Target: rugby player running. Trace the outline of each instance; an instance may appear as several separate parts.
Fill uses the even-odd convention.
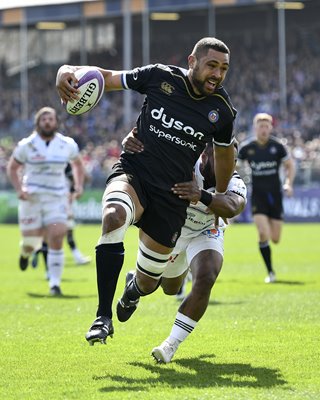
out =
[[[28,268],[29,257],[41,247],[43,238],[46,238],[48,245],[48,266],[50,295],[55,296],[63,295],[60,287],[64,264],[63,239],[67,229],[68,207],[68,195],[69,191],[66,184],[65,171],[67,163],[71,163],[75,181],[75,194],[78,198],[83,193],[83,184],[85,172],[78,146],[72,138],[65,136],[58,132],[58,119],[55,108],[43,107],[35,114],[35,131],[29,136],[21,140],[16,146],[8,163],[7,170],[9,178],[17,193],[19,200],[18,220],[22,236],[19,263],[20,269],[24,271]]]
[[[123,322],[129,319],[136,308],[140,297],[152,293],[160,284],[162,275],[185,221],[188,201],[175,195],[171,190],[175,183],[188,181],[192,179],[193,168],[207,142],[215,142],[216,189],[219,193],[225,193],[234,168],[233,133],[233,124],[236,113],[225,89],[221,86],[229,67],[230,51],[223,41],[211,37],[201,39],[195,46],[188,58],[189,69],[159,64],[145,66],[131,71],[115,71],[99,68],[105,79],[105,91],[131,89],[146,95],[137,123],[138,137],[144,144],[144,151],[135,155],[123,153],[107,180],[107,185],[103,198],[102,232],[96,248],[96,260],[99,303],[96,318],[86,335],[87,341],[91,344],[98,342],[105,343],[108,336],[113,334],[114,330],[112,322],[112,304],[117,283],[124,259],[124,251],[123,242],[126,231],[131,224],[136,224],[139,228],[139,249],[137,259],[137,270],[134,277],[127,285],[124,293],[117,305],[118,320]],[[77,82],[74,72],[81,67],[64,65],[60,68],[57,75],[57,88],[62,101],[76,101],[78,97]]]
[[[171,295],[177,294],[190,267],[192,274],[192,287],[191,291],[181,304],[179,308],[169,336],[158,346],[152,350],[153,357],[159,362],[169,363],[180,345],[192,332],[207,309],[212,288],[221,270],[223,262],[225,221],[221,218],[231,218],[241,213],[246,203],[247,189],[239,174],[235,171],[230,181],[225,195],[214,195],[215,180],[214,161],[212,153],[212,144],[208,144],[195,165],[195,178],[189,182],[175,184],[172,189],[176,195],[191,202],[187,210],[187,218],[181,234],[172,253],[170,260],[163,274],[161,283],[164,293]],[[143,151],[143,145],[135,136],[134,129],[123,141],[124,150],[132,153]],[[221,216],[216,227],[215,214]],[[237,144],[235,140],[235,163],[237,156]],[[132,276],[131,271],[127,274]]]
[[[295,169],[293,161],[284,145],[276,138],[271,135],[273,129],[272,116],[266,113],[258,113],[253,120],[253,125],[255,134],[255,138],[251,138],[242,145],[239,151],[239,159],[248,161],[252,174],[252,184],[251,207],[254,222],[257,229],[259,241],[259,249],[269,275],[265,279],[265,283],[274,283],[276,280],[276,275],[273,267],[271,253],[270,240],[276,244],[280,241],[283,219],[283,206],[282,202],[283,198],[282,191],[288,196],[292,196],[293,192],[293,183],[295,175]],[[285,181],[283,185],[281,184],[280,173],[280,167],[283,163],[285,174]]]

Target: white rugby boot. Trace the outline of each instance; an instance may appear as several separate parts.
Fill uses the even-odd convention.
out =
[[[266,282],[264,283],[272,283],[276,282],[276,276],[274,272],[270,272],[267,277],[266,277],[264,281]]]
[[[168,338],[162,342],[159,346],[153,349],[151,354],[158,363],[169,363],[172,359],[174,355],[177,350],[180,343],[178,340],[173,340],[169,338]]]

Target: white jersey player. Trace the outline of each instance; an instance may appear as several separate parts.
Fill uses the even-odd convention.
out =
[[[180,343],[186,339],[204,314],[207,308],[212,288],[222,267],[223,255],[224,231],[227,225],[225,220],[240,214],[246,203],[247,190],[243,181],[237,172],[234,173],[228,185],[226,192],[222,194],[215,191],[214,150],[212,144],[208,144],[195,166],[195,179],[191,182],[178,183],[171,189],[176,195],[191,202],[187,210],[187,218],[181,234],[172,253],[170,260],[162,276],[161,286],[166,294],[173,295],[179,291],[189,268],[192,273],[192,289],[189,295],[183,301],[180,306],[169,337],[161,344],[152,350],[153,357],[159,362],[169,363],[174,355]],[[143,143],[136,138],[134,129],[122,142],[125,152],[133,153],[143,151]],[[237,154],[237,145],[235,141],[235,159]],[[127,276],[127,282],[133,273],[129,272]]]
[[[66,163],[71,162],[74,172],[76,194],[80,196],[83,190],[84,169],[77,145],[73,139],[57,132],[57,118],[56,111],[49,107],[44,107],[38,111],[35,117],[35,131],[28,137],[20,141],[14,150],[7,167],[8,175],[19,197],[19,207],[18,211],[19,225],[22,235],[20,259],[19,263],[21,270],[25,270],[28,265],[29,256],[40,248],[44,237],[48,240],[48,266],[50,291],[50,295],[61,295],[60,284],[64,261],[62,244],[66,229],[68,213],[68,202],[69,190],[65,174]]]
[[[171,261],[168,265],[163,275],[162,284],[163,289],[166,294],[177,294],[190,267],[192,274],[192,289],[190,293],[181,304],[177,314],[169,337],[157,347],[152,350],[152,355],[157,361],[166,363],[170,362],[180,343],[186,339],[204,314],[207,308],[212,288],[222,267],[224,246],[224,232],[227,226],[226,219],[239,214],[243,209],[246,203],[247,192],[245,184],[237,172],[233,174],[225,194],[216,193],[214,189],[214,168],[211,145],[208,145],[195,167],[195,181],[175,185],[173,189],[174,193],[192,202],[188,208],[186,221],[172,254]]]

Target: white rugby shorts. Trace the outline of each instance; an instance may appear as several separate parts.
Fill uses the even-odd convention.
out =
[[[224,250],[224,231],[219,229],[208,229],[208,230],[201,232],[198,236],[189,238],[181,237],[178,240],[169,260],[162,277],[167,278],[174,278],[183,274],[189,267],[194,257],[202,251],[207,250],[215,250],[223,256]]]
[[[67,223],[69,206],[68,203],[68,199],[67,195],[63,196],[56,196],[45,194],[32,194],[29,200],[26,201],[20,200],[18,208],[18,217],[20,230],[23,231],[38,229],[54,223]]]

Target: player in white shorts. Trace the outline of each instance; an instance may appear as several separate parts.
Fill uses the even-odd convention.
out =
[[[65,169],[68,162],[72,163],[75,181],[75,188],[78,198],[83,192],[84,169],[77,144],[73,139],[57,132],[58,126],[56,111],[49,107],[43,107],[35,114],[35,131],[29,136],[18,143],[8,163],[7,172],[19,198],[18,218],[22,237],[19,265],[21,270],[25,270],[28,265],[29,256],[41,247],[44,236],[48,243],[48,263],[50,295],[61,295],[60,285],[64,261],[64,256],[62,246],[63,240],[67,227],[69,190],[65,175]]]
[[[212,288],[222,267],[223,257],[224,232],[227,225],[224,220],[238,215],[243,209],[246,203],[247,190],[245,185],[238,173],[234,172],[225,194],[219,194],[215,192],[215,178],[212,145],[208,144],[195,166],[195,181],[176,184],[172,190],[178,196],[191,202],[187,210],[187,218],[181,234],[171,255],[170,260],[162,276],[161,286],[166,294],[173,295],[178,292],[189,269],[192,273],[192,290],[180,305],[169,337],[157,347],[152,350],[152,355],[157,361],[166,363],[170,362],[178,347],[194,329],[197,323],[204,314],[207,308]],[[134,137],[134,133],[127,136],[123,142],[125,151],[134,152],[143,151],[143,144]],[[237,155],[237,146],[235,142],[235,159]],[[132,273],[128,272],[127,281]],[[215,215],[220,216],[219,220]]]
[[[195,167],[195,178],[193,182],[178,184],[173,188],[176,194],[191,201],[187,211],[187,218],[180,237],[177,242],[169,263],[162,277],[162,286],[165,293],[171,295],[178,292],[190,267],[192,274],[192,290],[180,305],[169,337],[157,347],[152,350],[152,355],[157,361],[166,363],[170,362],[178,347],[188,336],[193,330],[207,309],[212,288],[222,268],[224,247],[224,232],[227,226],[224,219],[233,217],[242,211],[246,203],[247,190],[245,185],[238,173],[234,172],[225,194],[216,194],[214,190],[214,168],[211,147],[209,144]],[[221,216],[217,221],[215,214]]]

